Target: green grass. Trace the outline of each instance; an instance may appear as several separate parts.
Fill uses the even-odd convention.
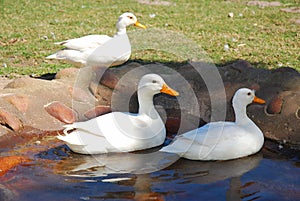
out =
[[[246,6],[247,1],[239,0],[230,1],[190,0],[174,0],[169,2],[176,3],[169,6],[140,4],[133,0],[114,1],[102,0],[93,1],[69,0],[54,1],[26,0],[0,0],[1,21],[0,46],[1,53],[0,58],[0,75],[9,75],[22,74],[27,75],[34,74],[39,75],[47,73],[55,73],[60,69],[73,66],[55,61],[45,61],[46,56],[57,51],[60,47],[53,45],[54,42],[90,34],[102,34],[113,35],[115,31],[115,24],[117,17],[125,11],[130,11],[137,15],[140,22],[151,28],[177,32],[194,42],[205,51],[215,64],[220,64],[239,59],[245,59],[259,67],[273,69],[282,66],[290,66],[300,71],[300,26],[291,21],[300,18],[299,14],[281,12],[279,8],[300,6],[299,0],[289,0],[281,1],[283,5],[279,7],[268,7],[262,8],[254,6]],[[155,51],[133,51],[131,59],[136,60],[152,61],[177,62],[178,58],[163,52]],[[230,11],[234,13],[234,18],[226,17]],[[224,51],[224,44],[229,44],[230,50]],[[129,34],[133,30],[137,28],[129,27]],[[157,15],[153,18],[149,18],[152,13]],[[182,46],[182,52],[187,48]],[[5,63],[7,67],[3,67]]]

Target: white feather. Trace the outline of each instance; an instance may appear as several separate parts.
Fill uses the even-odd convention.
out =
[[[176,153],[182,157],[194,160],[226,160],[238,158],[253,154],[259,151],[263,145],[264,139],[262,131],[256,126],[254,122],[249,119],[246,113],[246,108],[253,100],[255,96],[253,91],[249,89],[243,88],[237,91],[233,99],[233,105],[236,116],[236,122],[211,122],[200,128],[190,131],[179,136],[174,139],[173,143],[161,149],[162,152]]]
[[[69,147],[75,152],[86,154],[96,154],[112,152],[127,152],[150,148],[161,145],[165,141],[166,131],[163,122],[153,104],[153,96],[162,91],[162,88],[167,86],[164,81],[160,76],[153,74],[149,74],[144,76],[143,76],[139,83],[138,89],[139,109],[139,113],[135,114],[119,112],[114,112],[97,117],[84,122],[77,122],[65,126],[64,132],[65,136],[58,136],[58,138],[66,142]],[[175,96],[179,94],[173,90],[173,92],[164,92]]]

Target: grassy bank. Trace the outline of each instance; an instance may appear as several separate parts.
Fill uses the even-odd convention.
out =
[[[169,5],[162,1],[157,5],[152,5],[153,1],[142,1],[149,4],[144,4],[134,0],[112,1],[101,0],[95,1],[68,0],[56,1],[24,0],[9,1],[5,0],[0,0],[1,12],[1,18],[0,47],[1,51],[0,60],[0,74],[5,75],[25,74],[27,75],[34,74],[38,75],[46,73],[52,73],[72,65],[53,61],[46,61],[44,57],[60,49],[52,43],[59,41],[89,34],[102,34],[113,35],[115,31],[115,23],[119,15],[125,11],[131,11],[138,17],[139,21],[151,28],[158,28],[183,34],[204,49],[213,62],[219,64],[238,59],[245,59],[259,67],[271,69],[283,66],[290,66],[300,71],[300,58],[299,54],[300,44],[300,26],[292,21],[300,18],[299,14],[283,12],[279,10],[287,7],[300,6],[297,0],[285,0],[280,7],[269,7],[247,6],[247,1],[237,0],[232,1],[188,0],[172,0]],[[145,54],[145,52],[134,51],[130,59],[157,61],[161,60],[166,61],[175,59],[158,52],[152,51]],[[229,51],[224,50],[224,44],[229,44]],[[233,17],[228,17],[229,12],[233,12]],[[136,29],[130,26],[129,30]]]

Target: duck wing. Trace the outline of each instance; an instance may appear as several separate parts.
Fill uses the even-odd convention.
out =
[[[99,116],[99,117],[91,119],[87,121],[81,122],[76,122],[72,124],[65,125],[64,128],[65,128],[63,132],[64,132],[65,135],[71,134],[68,132],[71,131],[75,129],[79,131],[95,135],[100,136],[104,136],[100,128],[101,117],[103,117],[104,116]]]
[[[102,153],[115,152],[119,151],[118,149],[114,147],[108,142],[104,136],[98,135],[88,132],[84,130],[77,129],[72,131],[72,132],[65,135],[61,135],[57,136],[57,138],[65,142],[69,146],[72,151],[83,154],[98,154]]]
[[[123,63],[127,61],[129,58],[131,54],[131,47],[129,39],[127,35],[128,34],[121,34],[123,35],[113,37],[112,39],[101,45],[96,47],[91,53],[86,60],[87,65],[94,66],[98,66],[103,65],[107,67],[117,62],[118,65]]]
[[[65,47],[69,49],[76,50],[83,50],[89,48],[96,48],[96,47],[105,43],[112,38],[106,35],[88,35],[79,38],[71,39],[65,41],[54,43],[58,45],[62,45]]]
[[[233,128],[236,126],[234,122],[212,122],[207,124],[202,127],[193,130],[178,136],[175,140],[184,138],[184,139],[188,140],[193,141],[193,143],[208,145],[216,142],[216,140],[222,138],[223,140],[229,128]]]
[[[85,59],[89,56],[85,53],[87,52],[82,52],[77,50],[67,49],[63,49],[65,50],[61,50],[53,54],[46,57],[48,59],[53,59],[66,60],[71,61],[75,63],[79,63],[84,64],[86,63]]]
[[[226,130],[230,127],[234,126],[234,122],[211,122],[197,129],[195,129],[181,135],[176,136],[172,143],[171,144],[167,146],[162,148],[161,151],[180,154],[180,153],[184,153],[189,149],[193,147],[204,148],[206,149],[216,145],[216,144],[225,139],[226,139]]]

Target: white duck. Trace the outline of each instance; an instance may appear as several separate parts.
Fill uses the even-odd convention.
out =
[[[77,122],[65,126],[64,135],[57,136],[59,139],[65,141],[72,151],[83,154],[97,154],[113,152],[127,152],[145,149],[161,145],[164,141],[166,136],[166,132],[164,124],[153,104],[153,96],[161,92],[174,96],[180,95],[175,90],[171,89],[159,75],[153,74],[147,74],[142,77],[138,85],[138,90],[139,110],[138,114],[125,113],[121,112],[112,112],[84,122]]]
[[[251,119],[247,116],[246,111],[247,105],[253,102],[256,103],[264,104],[266,101],[256,97],[254,91],[246,88],[240,88],[235,94],[232,101],[235,114],[235,122],[211,122],[199,128],[177,136],[171,144],[161,149],[162,152],[176,153],[182,157],[193,160],[228,160],[247,156],[256,153],[262,148],[264,141],[264,137],[262,132]]]
[[[134,14],[126,12],[121,15],[118,20],[116,24],[117,29],[117,33],[112,37],[105,35],[89,35],[77,38],[55,43],[58,45],[62,45],[66,48],[46,57],[46,59],[53,59],[64,60],[74,64],[81,67],[86,65],[88,59],[92,59],[94,58],[89,58],[96,48],[100,47],[112,39],[118,36],[126,36],[120,40],[128,40],[123,43],[129,43],[129,50],[123,55],[118,58],[112,58],[116,60],[111,59],[109,54],[104,56],[96,55],[102,57],[96,61],[101,63],[98,65],[106,65],[113,66],[120,65],[128,60],[131,54],[130,44],[128,39],[126,33],[126,27],[132,25],[142,28],[146,28],[147,27],[138,22],[136,17]],[[109,50],[106,49],[118,50],[123,44],[119,44],[123,42],[118,40],[118,43],[114,43],[108,44],[105,48],[106,52],[102,51],[97,51],[104,54]]]

